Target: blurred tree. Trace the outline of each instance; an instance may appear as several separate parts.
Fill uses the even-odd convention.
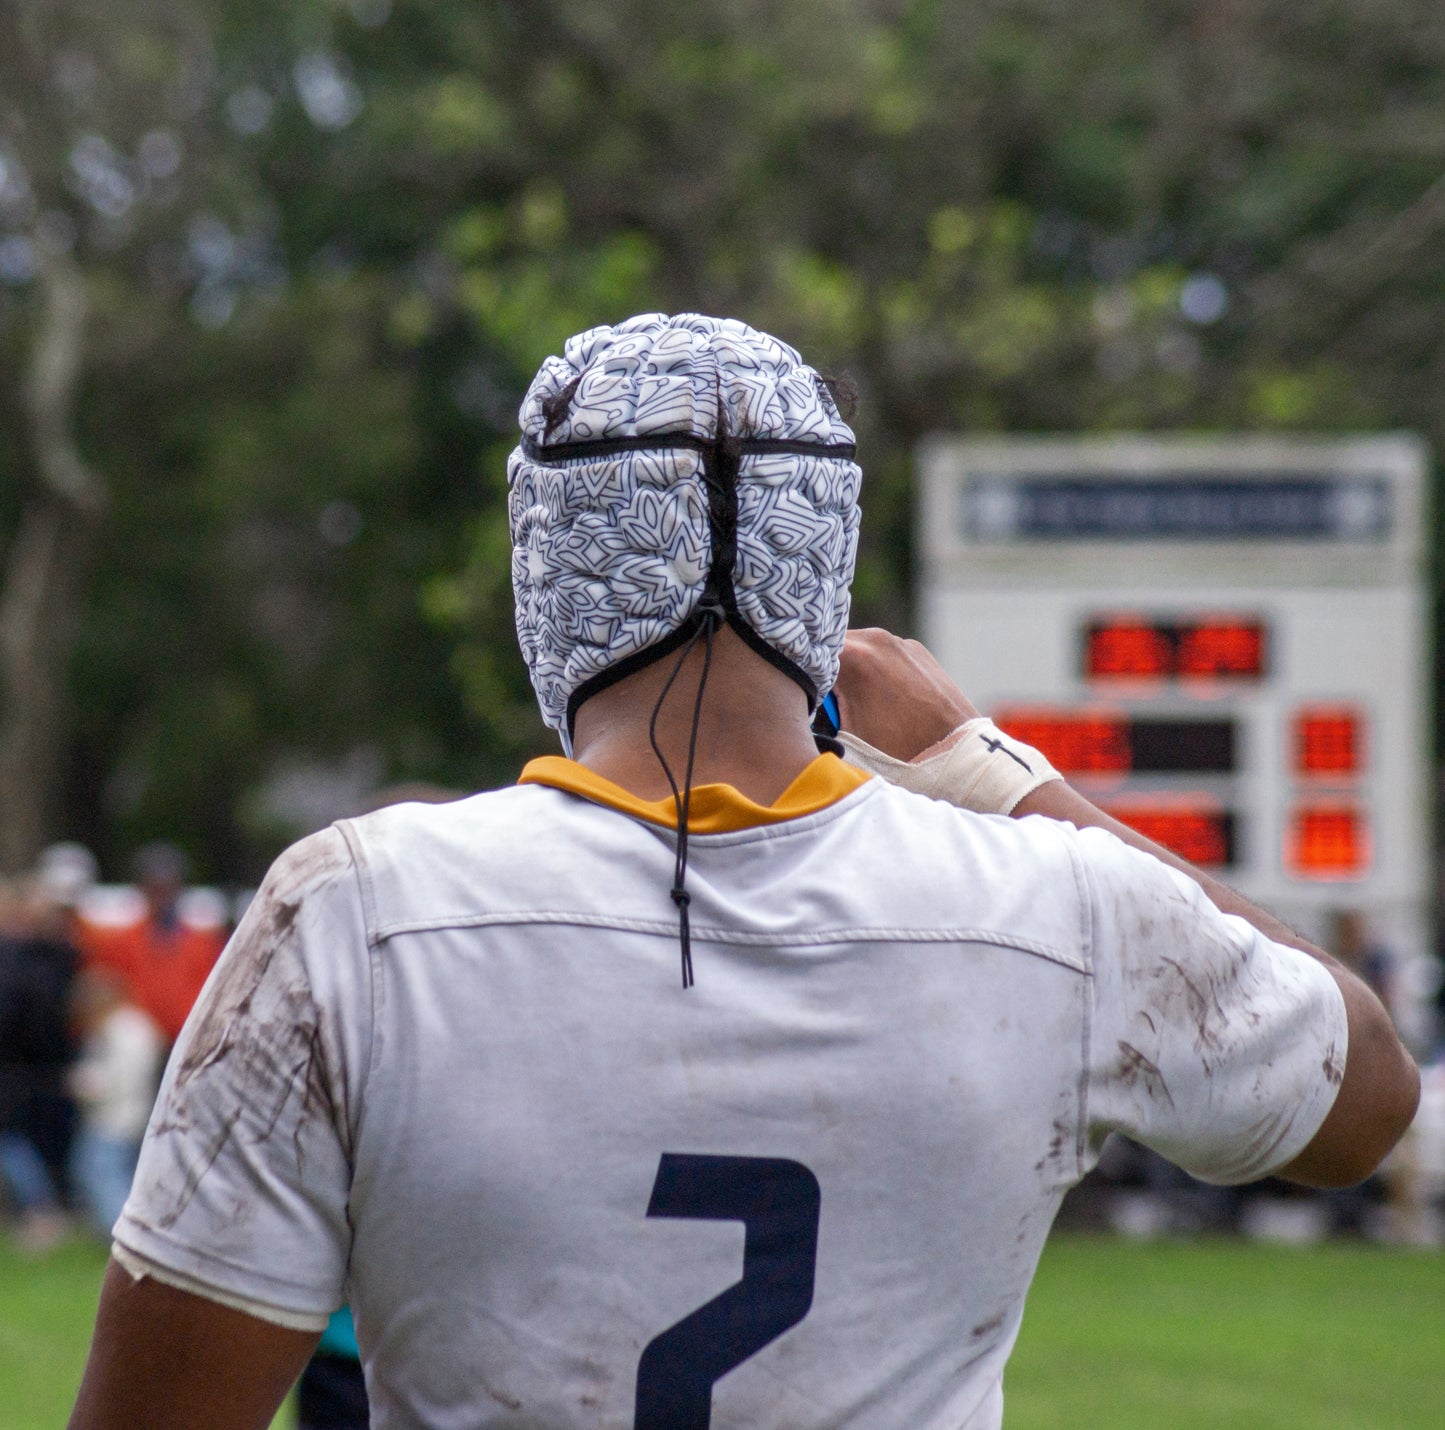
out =
[[[601,8],[538,0],[17,0],[0,12],[0,658],[0,866],[15,867],[59,819],[112,855],[150,833],[182,834],[210,873],[251,874],[276,841],[391,778],[426,778],[466,788],[509,777],[521,756],[547,747],[512,640],[503,496],[514,411],[535,364],[576,329],[650,307],[734,313],[788,337],[823,367],[849,370],[864,391],[857,422],[868,476],[859,617],[907,625],[911,579],[910,451],[928,430],[1415,427],[1445,445],[1437,392],[1441,361],[1445,23],[1424,0],[1103,0],[1088,8],[1053,0],[622,0]]]
[[[25,864],[51,829],[67,724],[65,680],[98,525],[110,501],[108,477],[83,456],[77,428],[78,397],[85,373],[94,272],[131,244],[150,214],[174,204],[180,189],[187,66],[196,39],[183,22],[174,25],[155,15],[153,6],[118,4],[103,11],[17,0],[0,12],[0,272],[12,285],[30,281],[31,293],[0,308],[14,380],[7,384],[7,470],[17,506],[3,524],[6,541],[0,591],[0,871]]]
[[[319,175],[344,197],[370,156],[353,126],[365,103],[334,38],[386,19],[375,4],[238,5],[231,0],[25,2],[0,13],[0,400],[12,405],[0,454],[0,868],[19,868],[63,826],[114,856],[151,834],[182,835],[205,872],[251,873],[296,826],[297,786],[327,798],[328,762],[361,791],[390,766],[444,767],[463,717],[446,672],[447,638],[424,621],[417,588],[437,567],[460,560],[460,526],[444,510],[470,511],[471,422],[445,392],[455,372],[431,376],[436,351],[409,332],[404,309],[424,282],[411,251],[359,263],[344,227],[352,213],[314,197]]]
[[[1211,1],[1208,5],[1117,0],[1083,8],[1056,0],[993,0],[989,3],[714,3],[686,8],[635,0],[600,17],[563,6],[528,6],[517,49],[494,46],[466,56],[473,82],[518,117],[497,131],[547,187],[549,208],[592,244],[635,233],[653,244],[653,301],[738,313],[782,332],[827,364],[852,368],[865,390],[860,425],[870,476],[860,603],[865,614],[906,621],[909,541],[908,452],[927,430],[1084,430],[1108,428],[1350,429],[1409,424],[1445,442],[1437,400],[1442,248],[1430,239],[1445,217],[1437,135],[1445,109],[1444,22],[1424,0]],[[496,280],[495,249],[462,260]],[[545,308],[532,307],[534,336],[549,330]]]

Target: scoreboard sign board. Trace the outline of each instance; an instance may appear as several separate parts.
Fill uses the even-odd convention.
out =
[[[1423,446],[1409,436],[1334,441],[1249,439],[933,439],[919,453],[922,636],[968,695],[1002,727],[1038,747],[1096,803],[1322,939],[1333,911],[1357,909],[1402,952],[1428,948],[1430,760]]]

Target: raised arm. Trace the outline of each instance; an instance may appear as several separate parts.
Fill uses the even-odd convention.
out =
[[[1308,1146],[1277,1175],[1313,1186],[1347,1186],[1371,1174],[1413,1120],[1419,1097],[1419,1071],[1399,1040],[1388,1013],[1372,991],[1338,961],[1226,885],[1110,817],[1061,779],[1052,779],[1029,792],[1009,811],[1016,817],[1036,814],[1085,827],[1102,828],[1193,878],[1219,910],[1245,919],[1270,939],[1299,949],[1326,966],[1344,998],[1348,1024],[1348,1052],[1343,1080],[1329,1114]],[[861,630],[848,633],[837,690],[843,728],[891,758],[916,764],[949,748],[961,726],[980,714],[923,645],[880,630]]]

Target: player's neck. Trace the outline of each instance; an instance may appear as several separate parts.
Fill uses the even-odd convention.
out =
[[[798,685],[747,647],[733,632],[725,629],[716,635],[697,737],[692,784],[726,783],[760,805],[772,804],[816,755],[805,699]],[[590,769],[642,799],[655,800],[670,796],[667,778],[649,742],[649,726],[660,695],[678,660],[672,654],[588,699],[576,713],[573,757]],[[657,715],[656,737],[679,788],[683,783],[703,652],[700,641],[687,657]]]

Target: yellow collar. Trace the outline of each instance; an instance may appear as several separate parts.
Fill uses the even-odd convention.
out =
[[[688,829],[693,834],[729,833],[797,818],[823,810],[859,788],[871,776],[831,755],[820,755],[809,763],[772,806],[757,805],[728,783],[694,786],[690,794]],[[539,784],[566,791],[627,814],[665,827],[676,828],[678,807],[672,796],[656,801],[644,801],[581,764],[559,756],[546,756],[528,762],[517,783]]]

